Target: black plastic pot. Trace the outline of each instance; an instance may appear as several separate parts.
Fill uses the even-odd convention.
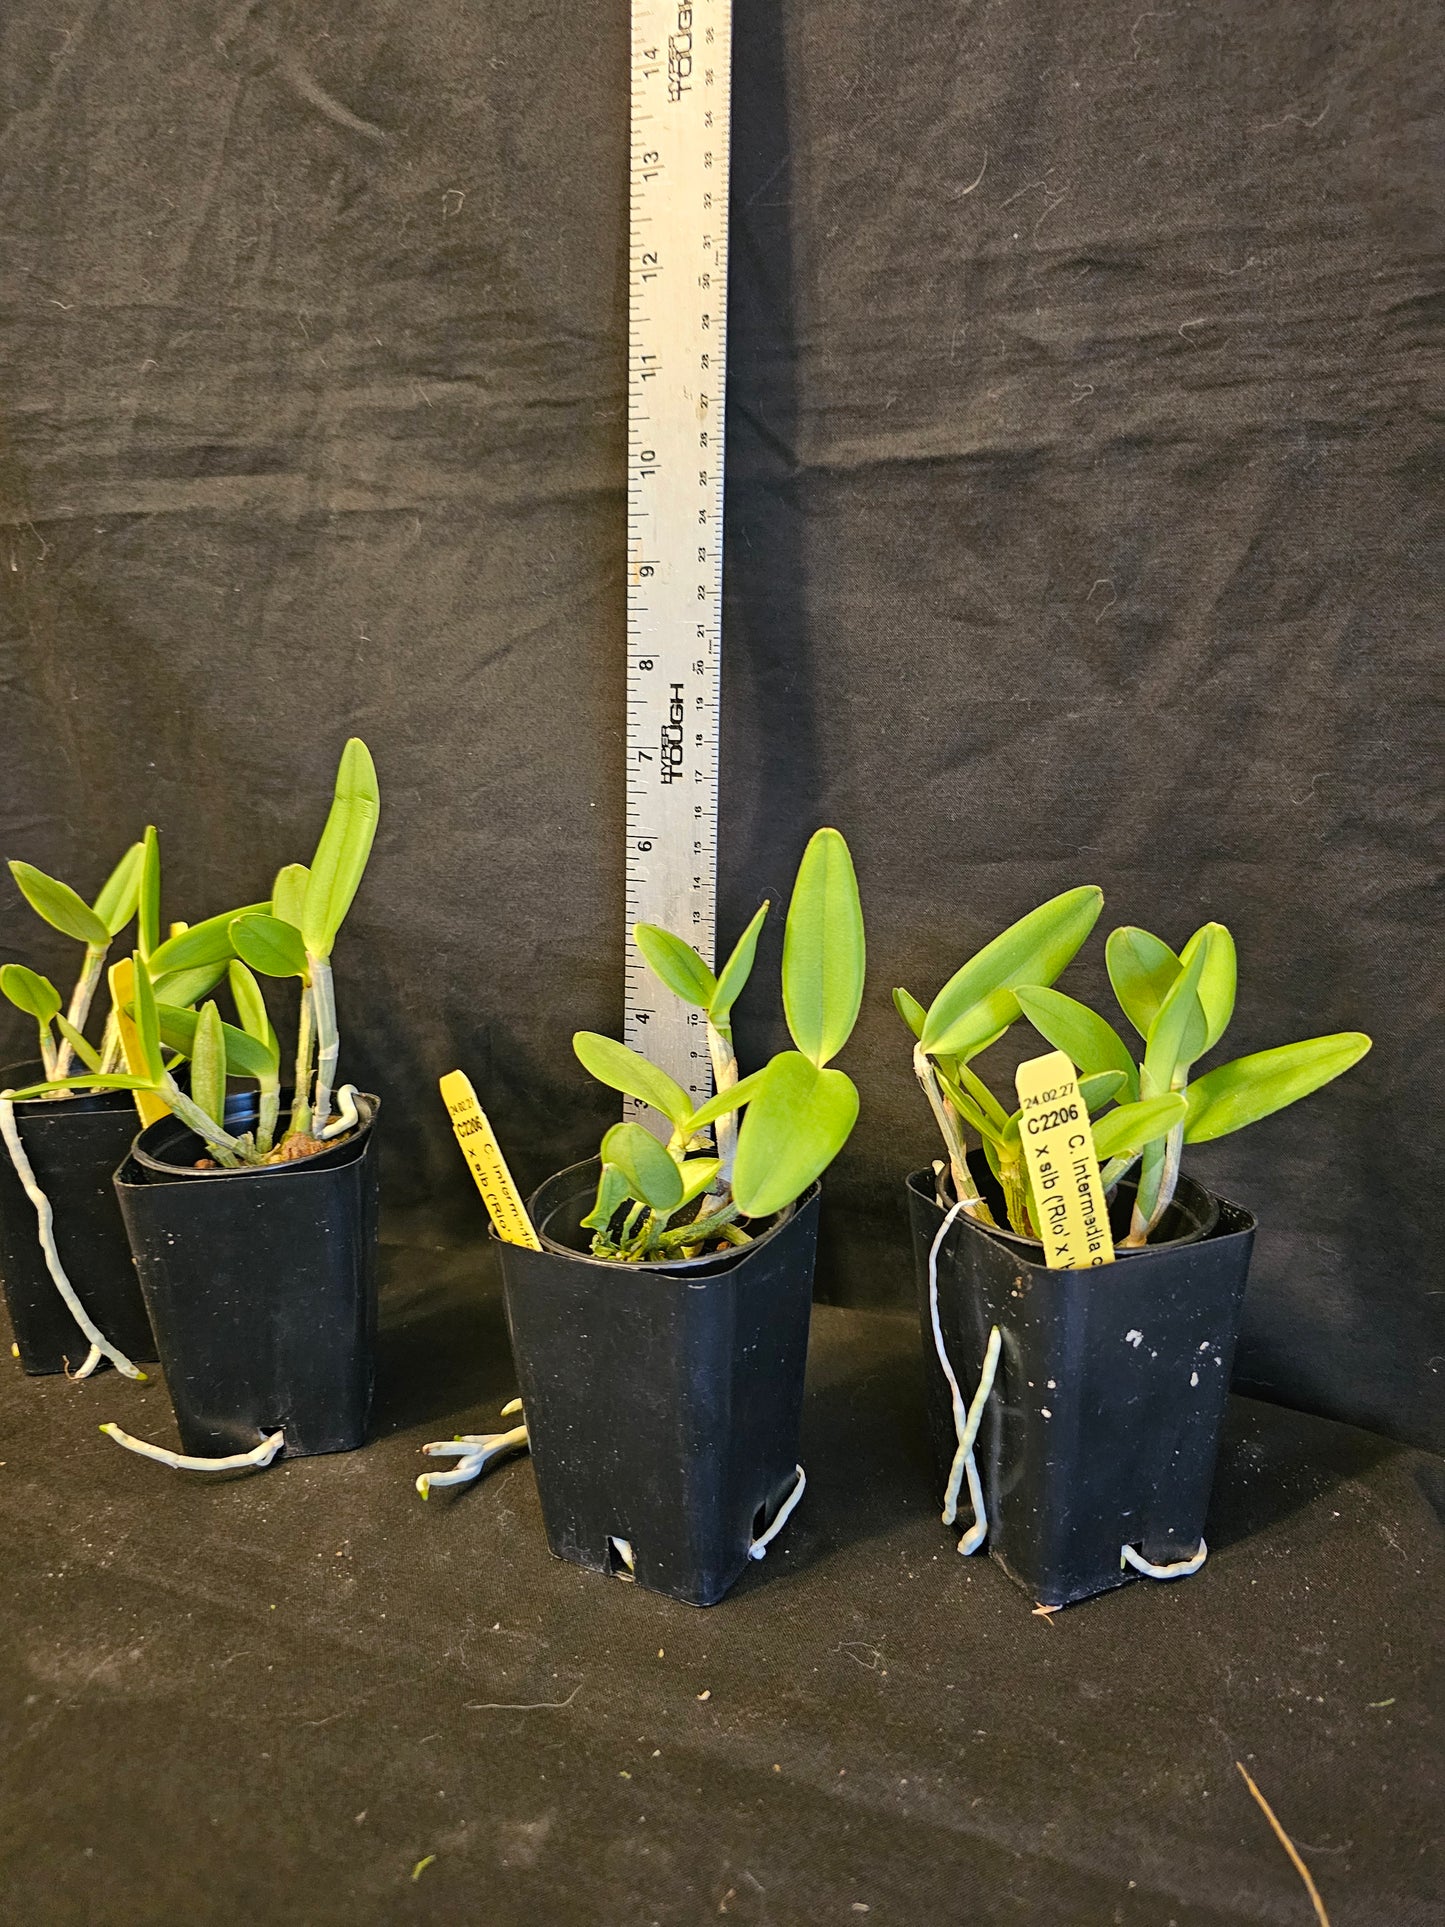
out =
[[[624,1265],[590,1258],[580,1220],[595,1198],[599,1164],[594,1159],[549,1178],[528,1203],[532,1221],[550,1247],[539,1252],[499,1242],[508,1319],[547,1538],[555,1556],[599,1571],[620,1570],[614,1539],[630,1543],[638,1583],[692,1605],[711,1606],[727,1592],[748,1563],[749,1550],[795,1485],[820,1191],[816,1184],[792,1212],[749,1245],[717,1257],[665,1265]]]
[[[133,1361],[154,1361],[156,1349],[111,1181],[137,1130],[137,1112],[129,1092],[102,1092],[92,1095],[23,1100],[14,1107],[21,1141],[38,1183],[51,1202],[56,1246],[70,1282],[97,1327]],[[28,1374],[47,1375],[78,1367],[90,1348],[50,1276],[38,1238],[36,1212],[4,1147],[0,1144],[0,1277],[22,1367]],[[0,1089],[21,1088],[45,1075],[38,1060],[0,1070]]]
[[[185,1453],[212,1456],[247,1451],[281,1428],[287,1457],[351,1450],[365,1443],[373,1388],[376,1315],[375,1258],[377,1221],[376,1096],[357,1098],[363,1124],[346,1140],[310,1161],[200,1173],[191,1168],[206,1146],[171,1116],[142,1131],[114,1180]],[[252,1091],[227,1099],[227,1128],[239,1132],[254,1125],[258,1101]]]
[[[1119,1252],[1115,1264],[1091,1270],[1048,1270],[1037,1245],[956,1217],[938,1251],[938,1322],[966,1404],[980,1381],[990,1329],[1000,1327],[1002,1352],[975,1448],[988,1513],[988,1552],[1030,1596],[1046,1606],[1065,1606],[1138,1577],[1121,1559],[1125,1544],[1160,1568],[1194,1558],[1203,1535],[1255,1227],[1252,1215],[1181,1177],[1173,1217],[1161,1226],[1170,1242]],[[949,1388],[936,1351],[929,1306],[928,1256],[946,1215],[935,1196],[933,1172],[920,1170],[907,1180],[923,1332],[927,1418],[942,1492],[958,1445]],[[1126,1225],[1133,1189],[1121,1184],[1114,1210]],[[970,1523],[965,1490],[960,1523]]]

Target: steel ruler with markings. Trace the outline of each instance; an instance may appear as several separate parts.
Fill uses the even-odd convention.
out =
[[[702,1013],[680,1004],[647,970],[630,936],[634,923],[648,920],[677,933],[713,962],[717,841],[727,292],[731,0],[633,0],[631,60],[629,350],[625,1039],[702,1101],[712,1088]],[[626,1113],[656,1123],[655,1115],[627,1099]]]

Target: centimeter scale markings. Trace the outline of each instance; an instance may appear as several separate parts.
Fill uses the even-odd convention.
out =
[[[671,997],[648,972],[630,936],[636,921],[661,923],[713,961],[718,801],[731,0],[633,0],[631,90],[627,698],[625,1038],[702,1102],[713,1088],[702,1014]],[[657,1127],[656,1114],[628,1098],[624,1114]]]

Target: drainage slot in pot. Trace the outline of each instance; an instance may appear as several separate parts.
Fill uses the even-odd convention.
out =
[[[756,1510],[752,1522],[751,1538],[754,1543],[762,1537],[768,1523],[769,1511],[768,1502],[763,1502]]]
[[[626,1582],[635,1580],[635,1557],[630,1539],[612,1535],[608,1542],[608,1571]]]

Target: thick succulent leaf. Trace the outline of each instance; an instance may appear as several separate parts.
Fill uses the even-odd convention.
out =
[[[630,1195],[627,1179],[615,1164],[604,1164],[601,1171],[595,1202],[589,1214],[580,1220],[582,1227],[602,1231],[607,1229],[620,1206]]]
[[[157,1002],[181,1006],[195,1005],[209,995],[226,975],[228,966],[225,960],[186,969],[162,972],[152,979]]]
[[[701,1196],[711,1188],[721,1168],[720,1160],[714,1157],[697,1157],[685,1160],[681,1166],[683,1192],[679,1209]]]
[[[947,1075],[940,1066],[938,1070],[939,1080],[946,1094],[963,1121],[986,1142],[999,1136],[1000,1128],[994,1119],[983,1111],[970,1094],[963,1089],[959,1082]]]
[[[165,973],[219,965],[223,971],[235,953],[230,932],[231,923],[244,916],[270,913],[269,901],[244,905],[189,926],[160,944],[152,951],[149,962],[153,979]]]
[[[1110,1024],[1084,1004],[1053,988],[1020,984],[1015,992],[1022,1012],[1046,1040],[1067,1054],[1083,1076],[1116,1070],[1123,1073],[1126,1095],[1130,1100],[1137,1096],[1137,1068],[1128,1047]]]
[[[601,1154],[604,1164],[614,1165],[622,1174],[628,1186],[628,1194],[648,1205],[654,1211],[670,1213],[678,1208],[683,1196],[683,1178],[677,1163],[651,1132],[636,1123],[622,1123],[612,1127],[602,1139]]]
[[[150,1077],[124,1073],[105,1073],[80,1075],[43,1081],[17,1089],[12,1093],[16,1100],[42,1096],[54,1092],[78,1090],[152,1090],[155,1082]]]
[[[162,1052],[157,1006],[152,981],[145,962],[138,949],[133,955],[132,1002],[130,1008],[146,1070],[154,1084],[159,1084],[166,1072]],[[187,1016],[194,1022],[194,1012],[185,1012]]]
[[[1181,953],[1181,965],[1187,968],[1200,944],[1208,944],[1208,953],[1196,992],[1205,1018],[1205,1035],[1202,1047],[1195,1055],[1202,1056],[1219,1042],[1233,1015],[1237,983],[1237,956],[1233,937],[1226,926],[1213,922],[1202,927],[1191,937]]]
[[[331,808],[311,865],[300,925],[306,947],[315,956],[328,957],[365,871],[379,818],[379,787],[371,754],[360,738],[350,738],[341,756]]]
[[[1142,1038],[1147,1036],[1157,1012],[1180,970],[1180,960],[1164,941],[1137,926],[1121,926],[1110,933],[1106,943],[1106,966],[1120,1009]]]
[[[711,970],[697,952],[681,938],[657,925],[643,922],[633,926],[633,936],[646,962],[663,984],[685,1002],[706,1009],[713,995],[717,982]]]
[[[921,1003],[902,987],[895,987],[892,993],[892,997],[895,1008],[916,1040],[920,1038],[926,1018],[926,1012]]]
[[[775,1057],[766,1068],[764,1085],[750,1106],[740,1128],[733,1178],[733,1197],[743,1214],[753,1218],[768,1217],[799,1196],[826,1169],[848,1138],[857,1117],[859,1101],[853,1082],[841,1071],[820,1068],[800,1052],[784,1052]]]
[[[1008,1114],[989,1089],[965,1061],[959,1060],[951,1069],[961,1087],[968,1092],[977,1106],[990,1121],[996,1130],[1002,1130],[1008,1122]]]
[[[20,890],[35,911],[50,925],[74,940],[103,950],[108,945],[110,933],[102,920],[71,887],[24,862],[11,861],[9,867]]]
[[[232,1025],[222,1022],[221,1034],[225,1046],[227,1074],[268,1081],[278,1069],[278,1054],[268,1041],[259,1040]],[[193,1057],[200,1018],[195,1010],[159,1004],[156,1008],[158,1033],[164,1047],[189,1058]]]
[[[63,1001],[55,986],[47,978],[23,965],[11,963],[0,967],[0,993],[19,1009],[42,1024],[50,1023],[63,1006]]]
[[[138,895],[136,941],[143,957],[149,959],[160,944],[160,917],[161,871],[158,833],[154,825],[147,826],[143,841],[143,856]]]
[[[252,969],[272,978],[298,977],[304,980],[310,975],[305,945],[297,927],[272,914],[253,912],[233,919],[229,928],[229,940],[237,956]]]
[[[750,1101],[761,1087],[766,1074],[765,1068],[741,1079],[734,1085],[716,1093],[702,1104],[686,1121],[684,1127],[687,1137],[691,1138],[696,1132],[725,1114],[736,1110]]]
[[[1123,1096],[1126,1079],[1122,1072],[1115,1070],[1096,1073],[1081,1078],[1079,1085],[1080,1095],[1088,1113],[1092,1116],[1117,1097]]]
[[[65,1038],[80,1061],[94,1071],[99,1071],[101,1062],[100,1054],[64,1014],[58,1014],[54,1020],[61,1035]]]
[[[573,1038],[574,1051],[586,1069],[601,1082],[658,1110],[676,1126],[685,1125],[692,1114],[691,1098],[671,1077],[624,1044],[597,1033],[578,1031]]]
[[[1242,1057],[1208,1072],[1189,1086],[1185,1142],[1198,1143],[1221,1138],[1290,1105],[1346,1072],[1371,1049],[1371,1039],[1364,1033],[1346,1032],[1309,1039]]]
[[[782,962],[782,994],[788,1030],[799,1050],[820,1069],[843,1048],[856,1022],[863,991],[866,960],[864,928],[855,871],[847,843],[837,830],[823,827],[810,838],[799,867],[785,925]]]
[[[199,1108],[218,1125],[223,1125],[226,1093],[227,1051],[219,1010],[214,1001],[207,1001],[197,1015],[191,1041],[190,1096]]]
[[[1205,1017],[1197,995],[1198,985],[1208,959],[1210,945],[1207,939],[1196,950],[1189,963],[1180,970],[1161,1003],[1150,1026],[1140,1077],[1141,1096],[1158,1096],[1169,1090],[1176,1075],[1185,1071],[1201,1051],[1206,1033]]]
[[[135,913],[137,908],[145,849],[144,842],[136,842],[123,856],[99,892],[92,907],[111,937],[116,936]]]
[[[309,867],[295,862],[284,867],[278,872],[273,885],[271,911],[274,916],[299,928],[301,923],[310,875]]]
[[[950,1033],[973,1007],[994,993],[1023,984],[1050,985],[1072,959],[1095,924],[1103,903],[1103,893],[1095,886],[1081,886],[1060,894],[1026,915],[987,944],[946,983],[929,1008],[921,1041],[928,1052],[951,1051]]]
[[[1180,1093],[1167,1093],[1159,1097],[1120,1105],[1091,1126],[1096,1155],[1101,1162],[1116,1156],[1132,1156],[1153,1141],[1164,1138],[1185,1115],[1185,1099]]]
[[[228,970],[228,982],[243,1029],[248,1036],[265,1047],[279,1059],[279,1048],[260,985],[244,963],[233,959]]]
[[[738,997],[746,985],[753,967],[759,935],[770,908],[770,902],[765,900],[738,940],[717,978],[716,986],[708,1006],[708,1016],[715,1025],[727,1024]]]
[[[1015,992],[1010,988],[1001,988],[987,994],[974,1004],[963,1007],[931,1044],[927,1042],[929,1017],[925,1024],[923,1046],[933,1057],[948,1056],[966,1059],[980,1054],[1001,1037],[1020,1014],[1020,1006]]]

